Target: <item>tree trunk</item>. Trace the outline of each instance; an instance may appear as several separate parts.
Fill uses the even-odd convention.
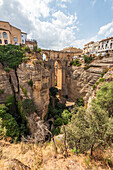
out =
[[[66,133],[65,126],[63,124],[64,136],[64,140],[65,152],[65,156],[67,159],[68,155],[66,143]]]
[[[93,149],[94,145],[92,143],[91,150],[91,156],[93,156]]]

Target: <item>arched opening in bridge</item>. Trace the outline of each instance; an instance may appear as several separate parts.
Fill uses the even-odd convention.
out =
[[[48,54],[47,53],[43,53],[43,57],[42,55],[44,61],[48,61]]]
[[[57,60],[54,65],[55,67],[55,85],[58,89],[62,89],[62,70],[61,61]]]

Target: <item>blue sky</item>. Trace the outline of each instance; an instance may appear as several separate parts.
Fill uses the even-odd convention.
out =
[[[39,47],[49,49],[55,49],[59,50],[69,46],[71,46],[79,48],[83,48],[84,44],[92,40],[97,41],[107,37],[113,36],[113,0],[0,0],[0,20],[4,20],[9,22],[13,25],[19,27],[23,31],[28,32],[28,38],[33,38],[37,40]]]

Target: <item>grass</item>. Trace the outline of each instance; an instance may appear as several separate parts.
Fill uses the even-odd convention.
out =
[[[40,170],[49,169],[47,170],[60,169],[65,170],[70,168],[71,169],[89,169],[98,169],[102,170],[104,169],[108,169],[112,168],[113,158],[113,153],[112,148],[110,148],[106,150],[101,149],[103,150],[96,149],[98,150],[94,151],[94,156],[92,157],[91,158],[88,153],[87,155],[79,154],[78,156],[74,154],[68,149],[68,158],[65,158],[63,154],[62,152],[61,154],[61,147],[57,141],[58,152],[57,157],[55,160],[55,155],[53,143],[51,142],[47,142],[43,144],[37,144],[39,145],[27,143],[26,144],[22,142],[17,144],[10,144],[9,142],[1,141],[0,142],[0,169],[10,169],[15,166],[20,166],[19,162],[25,166],[27,166],[31,168],[31,170]],[[12,160],[17,160],[18,162],[16,163]]]

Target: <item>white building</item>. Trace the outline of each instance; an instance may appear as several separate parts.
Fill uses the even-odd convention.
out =
[[[109,37],[109,38],[104,39],[99,42],[98,51],[99,53],[103,52],[112,51],[113,49],[113,37]]]
[[[27,38],[27,33],[23,32],[21,32],[21,44],[25,45]]]

